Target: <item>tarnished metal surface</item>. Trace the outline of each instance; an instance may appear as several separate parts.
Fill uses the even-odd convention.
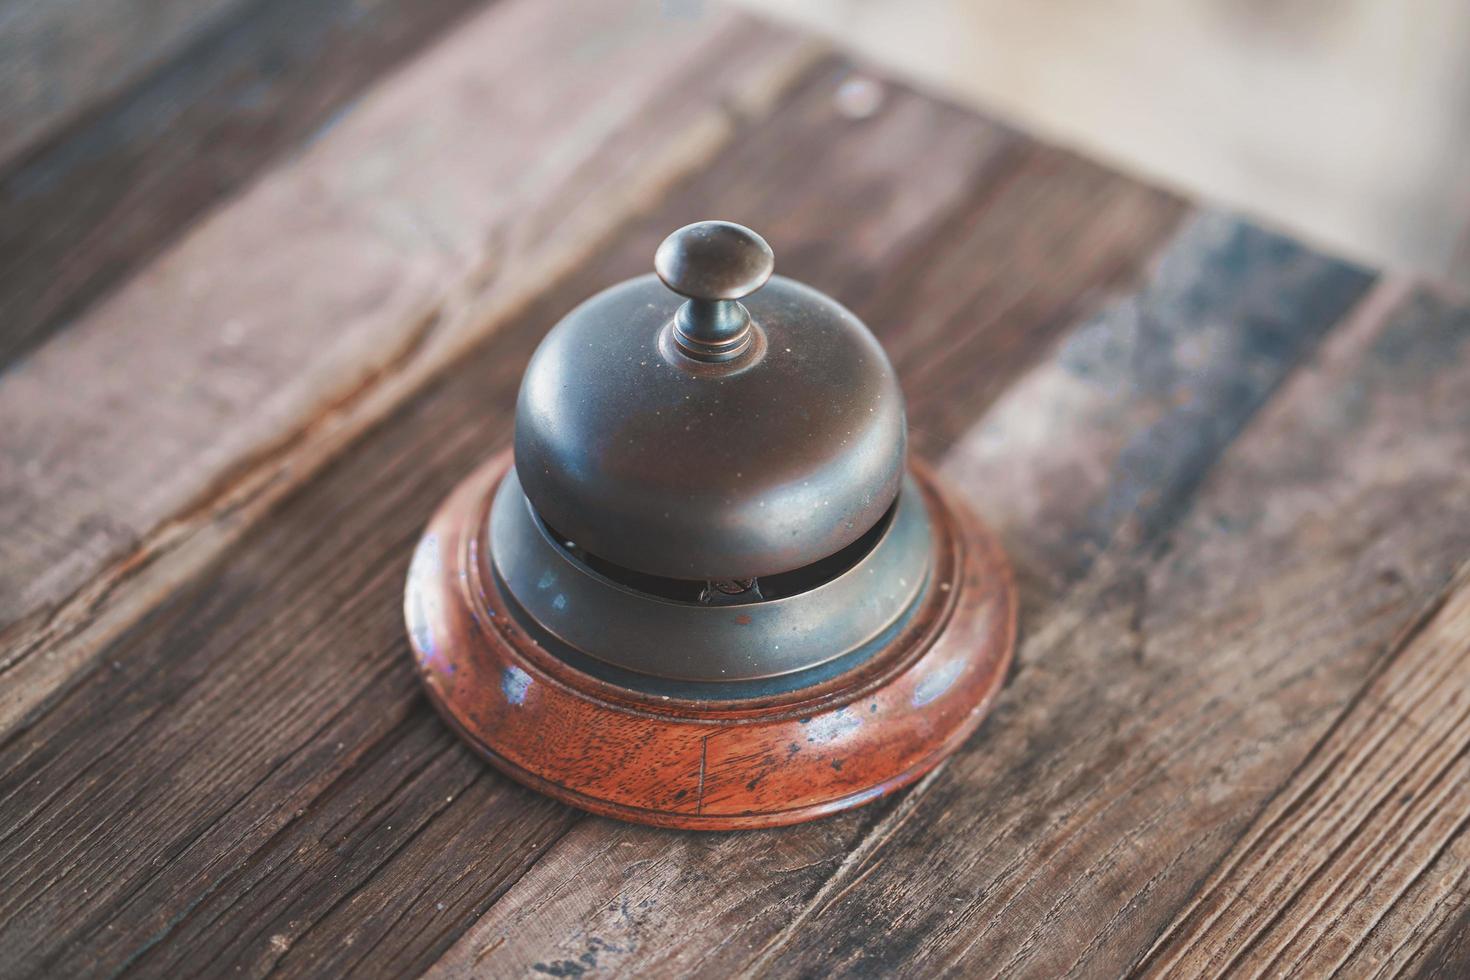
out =
[[[817,562],[861,538],[887,511],[898,493],[905,459],[905,417],[897,379],[879,344],[857,318],[827,296],[793,281],[775,276],[741,302],[731,299],[769,274],[758,235],[729,232],[699,246],[685,228],[660,250],[660,268],[671,281],[713,309],[691,311],[700,342],[739,346],[732,359],[709,361],[688,356],[676,321],[683,301],[651,275],[607,289],[575,310],[551,331],[529,364],[517,406],[515,461],[525,493],[545,520],[595,556],[637,572],[690,580],[740,580],[789,571]],[[696,264],[727,260],[731,267],[697,274]],[[751,323],[738,325],[746,309]]]
[[[731,360],[748,351],[755,335],[748,310],[738,301],[763,286],[774,271],[774,256],[768,244],[757,234],[741,225],[720,221],[706,221],[688,225],[667,237],[655,254],[655,272],[668,288],[688,299],[679,309],[666,333],[681,354],[699,361],[717,363]]]
[[[702,221],[681,228],[668,236],[660,246],[654,257],[655,272],[669,289],[685,297],[710,301],[738,300],[760,288],[770,277],[774,269],[774,254],[765,240],[748,228],[727,221]]]
[[[907,478],[893,513],[868,551],[811,588],[783,597],[728,605],[675,601],[622,585],[601,574],[559,544],[530,510],[512,469],[499,487],[487,530],[490,556],[500,581],[528,616],[559,640],[583,654],[636,673],[684,681],[731,682],[773,677],[808,669],[853,652],[895,623],[918,598],[928,578],[933,544],[930,524],[919,489]]]

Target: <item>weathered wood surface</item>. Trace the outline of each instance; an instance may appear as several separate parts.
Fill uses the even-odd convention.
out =
[[[245,0],[134,0],[128,3],[100,4],[32,3],[25,0],[3,0],[0,11],[0,121],[0,163],[20,157],[54,131],[100,103],[152,68],[166,61],[171,53],[229,17]]]
[[[483,0],[270,0],[244,5],[236,0],[132,0],[113,4],[40,3],[0,4],[0,234],[0,323],[0,367],[19,357],[145,264],[209,206],[237,192],[272,160],[308,141],[385,69]],[[56,127],[17,153],[9,143],[51,119],[50,109],[60,113]]]
[[[901,87],[856,116],[838,93],[851,70],[780,34],[728,19],[661,26],[597,6],[503,0],[381,86],[309,150],[212,215],[124,288],[0,378],[0,556],[6,644],[0,736],[0,975],[195,974],[671,975],[1075,975],[1415,971],[1457,977],[1466,961],[1466,652],[1470,647],[1470,307],[1418,285],[1374,277],[1226,215],[1207,212]],[[754,224],[774,243],[781,270],[837,295],[874,326],[901,370],[915,439],[1007,540],[1024,588],[1020,662],[992,717],[959,755],[899,798],[810,826],[736,834],[665,832],[586,816],[511,784],[476,760],[435,718],[416,689],[398,606],[413,539],[444,492],[507,439],[519,371],[546,326],[595,289],[642,270],[668,228],[713,214]],[[496,81],[546,61],[538,104],[495,100]],[[734,77],[705,71],[700,58],[737,39],[744,56]]]
[[[193,230],[156,263],[78,323],[9,371],[0,387],[0,417],[6,420],[0,481],[0,632],[6,646],[0,721],[14,721],[94,654],[111,631],[220,551],[251,513],[258,513],[591,249],[604,235],[669,183],[725,145],[741,112],[757,111],[813,57],[804,43],[724,16],[699,22],[630,16],[619,5],[521,5],[495,6],[384,84],[328,136]],[[749,51],[733,71],[713,77],[702,66],[711,53],[731,46]]]
[[[1014,547],[1030,584],[1015,689],[1028,691],[1020,702],[1007,693],[975,745],[894,805],[854,817],[831,849],[807,848],[799,870],[770,883],[769,840],[668,857],[668,843],[637,828],[620,828],[612,842],[596,827],[577,827],[439,966],[447,974],[471,974],[472,950],[502,943],[500,956],[521,967],[577,960],[590,936],[622,952],[615,958],[627,971],[720,972],[758,965],[782,975],[855,968],[879,972],[908,966],[919,976],[950,969],[960,976],[999,966],[997,951],[1016,952],[1004,938],[972,950],[980,962],[937,962],[927,947],[966,942],[988,915],[971,908],[1018,872],[1040,889],[1076,887],[1080,871],[1046,872],[1050,846],[1077,831],[1062,819],[1075,794],[1110,776],[1119,749],[1098,738],[1118,712],[1137,711],[1142,692],[1126,698],[1118,689],[1131,676],[1141,689],[1165,681],[1115,645],[1131,617],[1097,609],[1099,596],[1122,602],[1136,597],[1136,564],[1181,513],[1203,466],[1362,290],[1367,277],[1220,216],[1192,221],[1167,247],[1150,285],[1083,326],[1049,359],[1023,378],[955,447],[945,463],[952,477],[1016,544],[1054,534],[1073,541],[1050,558]],[[618,896],[715,909],[721,918],[692,925],[697,939],[679,944],[642,942],[650,919],[623,914]],[[1075,646],[1078,617],[1103,646],[1081,650],[1055,674],[1037,664],[1036,644],[1058,633]],[[727,891],[730,880],[762,880],[763,922]],[[1128,466],[1108,467],[1124,453],[1098,433],[1133,434],[1136,448]],[[1025,912],[997,918],[1008,929],[1059,928]],[[1100,537],[1111,543],[1090,579],[1083,557]],[[1028,439],[1029,431],[1056,413],[1072,422],[1050,426],[1054,439]],[[989,852],[1019,865],[983,873],[976,859]],[[1031,834],[1042,853],[1023,863],[1015,850]],[[1143,501],[1132,510],[1110,509],[1107,501],[1125,494]],[[1068,911],[1088,923],[1098,907],[1084,904]],[[833,904],[863,900],[874,904],[843,914]],[[1113,842],[1104,826],[1098,858],[1107,859]],[[1195,679],[1175,670],[1173,682],[1190,689]],[[1057,964],[1040,961],[1031,969],[1050,976]],[[1111,677],[1123,655],[1132,675]],[[1033,518],[1038,493],[1052,506]],[[1010,447],[1002,455],[986,456],[986,445]],[[1044,957],[1058,952],[1043,942],[1034,953]],[[786,962],[798,952],[821,962]],[[1055,784],[1038,776],[1055,765]]]
[[[1294,972],[1319,976],[1338,970],[1360,973],[1398,969],[1428,951],[1438,926],[1464,926],[1454,911],[1463,904],[1470,845],[1461,835],[1470,819],[1470,736],[1465,697],[1470,682],[1470,567],[1467,563],[1441,606],[1412,623],[1398,644],[1399,651],[1332,726],[1332,730],[1254,824],[1152,951],[1147,962],[1160,973]]]

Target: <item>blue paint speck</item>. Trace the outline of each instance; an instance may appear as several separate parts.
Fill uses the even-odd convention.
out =
[[[537,584],[538,588],[543,590],[551,588],[556,583],[556,574],[552,571],[547,569],[540,578]]]
[[[531,677],[521,668],[514,666],[509,666],[503,671],[501,688],[506,701],[510,704],[519,706],[523,704],[532,682]]]
[[[567,604],[566,598],[564,594],[558,594],[553,600],[552,604],[554,608],[560,611],[565,609]]]

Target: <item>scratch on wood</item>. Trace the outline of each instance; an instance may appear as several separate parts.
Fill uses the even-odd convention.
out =
[[[485,958],[505,944],[506,940],[504,935],[492,943],[481,949],[475,957],[474,963],[477,967]]]
[[[1432,734],[1392,703],[1393,687],[1385,688],[1390,670],[1421,677],[1431,689],[1444,685],[1451,677],[1426,675],[1426,662],[1403,663],[1456,597],[1470,587],[1470,562],[1464,563],[1387,645],[1384,656],[1319,741],[1263,809],[1261,816],[1206,878],[1138,962],[1137,971],[1159,975],[1180,970],[1211,953],[1211,936],[1232,933],[1237,943],[1225,967],[1227,973],[1262,950],[1271,934],[1289,928],[1266,964],[1266,972],[1279,972],[1280,961],[1347,886],[1344,876],[1325,898],[1308,905],[1313,885],[1330,878],[1335,863],[1348,860],[1351,847],[1358,846],[1381,863],[1363,874],[1363,858],[1357,859],[1358,876],[1368,881],[1382,881],[1412,840],[1421,836],[1438,806],[1425,802],[1470,751],[1466,744],[1434,772],[1423,788],[1403,794],[1404,812],[1391,820],[1393,829],[1412,817],[1417,820],[1384,860],[1371,845],[1390,841],[1385,830],[1377,843],[1369,839],[1370,825],[1401,792],[1405,776],[1400,774],[1389,792],[1378,788],[1386,774],[1354,789],[1374,753],[1388,753],[1393,730],[1404,724],[1439,745],[1449,744],[1454,732]],[[1305,873],[1305,881],[1292,887],[1261,922],[1255,921],[1269,910],[1254,907],[1250,918],[1242,918],[1237,905],[1252,887],[1258,889],[1268,867],[1294,857],[1293,851],[1316,845],[1327,853]],[[1337,952],[1337,969],[1358,953],[1379,921],[1392,912],[1470,824],[1464,819],[1448,831],[1435,850],[1389,898],[1377,906],[1372,922],[1357,929],[1357,938]],[[1355,803],[1372,803],[1369,813],[1354,820],[1339,815],[1331,827],[1340,839],[1328,850],[1326,837],[1309,846],[1298,842],[1302,826],[1321,820],[1324,812],[1351,813]],[[1350,730],[1371,714],[1389,718],[1386,728]],[[1408,805],[1413,800],[1429,812],[1420,818]],[[1424,709],[1423,693],[1413,707]],[[1401,760],[1412,750],[1401,748]],[[1348,938],[1339,926],[1338,939]]]
[[[664,154],[635,181],[622,188],[572,240],[548,245],[534,280],[479,294],[463,288],[474,276],[462,281],[451,302],[441,297],[429,312],[417,311],[396,350],[349,390],[324,400],[290,432],[271,443],[245,452],[178,511],[160,518],[125,558],[104,565],[40,616],[23,616],[5,625],[4,647],[20,649],[6,659],[7,669],[21,667],[32,673],[12,683],[19,696],[0,701],[0,732],[9,728],[48,702],[104,646],[154,606],[163,594],[217,557],[281,497],[302,484],[373,425],[393,411],[584,262],[634,216],[739,136],[726,109],[702,113],[668,137]],[[736,95],[747,119],[759,119],[775,109],[781,96],[823,61],[825,50],[820,44],[805,43],[783,52],[762,77],[745,80]]]
[[[13,669],[43,649],[53,649],[81,635],[111,599],[114,592],[188,544],[201,528],[216,525],[232,516],[248,514],[255,505],[270,502],[295,483],[283,480],[302,449],[342,418],[348,418],[385,378],[403,370],[428,346],[431,336],[446,317],[443,303],[434,303],[409,318],[405,337],[379,366],[344,390],[323,399],[296,428],[234,462],[170,518],[142,538],[132,550],[60,602],[45,610],[40,623],[22,619],[32,635],[17,639],[12,652],[0,661],[0,674]],[[328,447],[317,463],[326,463],[343,447],[319,440]],[[87,646],[87,652],[105,643],[112,634],[106,634]],[[7,625],[0,638],[19,631]],[[315,471],[308,466],[301,471],[308,475]]]
[[[873,862],[850,882],[813,912],[812,918],[817,918],[821,916],[830,908],[839,902],[882,864],[884,859],[881,857]]]
[[[1243,870],[1244,862],[1261,848],[1267,847],[1266,856],[1271,859],[1283,844],[1267,846],[1268,839],[1280,832],[1322,786],[1332,773],[1332,766],[1322,766],[1322,754],[1328,752],[1383,678],[1411,644],[1429,626],[1459,588],[1470,585],[1470,562],[1465,562],[1398,632],[1385,648],[1385,653],[1310,751],[1262,806],[1260,818],[1241,835],[1233,849],[1217,861],[1188,901],[1162,930],[1134,967],[1140,972],[1172,969],[1191,949],[1187,941],[1165,961],[1169,945],[1178,943],[1185,929],[1193,925],[1199,932],[1213,927],[1228,909],[1225,903],[1206,916],[1202,910],[1226,883]],[[1321,767],[1315,775],[1310,775],[1314,767]]]
[[[853,848],[813,897],[792,916],[784,928],[778,931],[741,971],[742,976],[760,976],[768,972],[768,966],[806,921],[823,912],[880,865],[881,859],[864,868],[869,859],[913,814],[931,786],[948,765],[947,759],[940,763],[912,787],[894,809],[880,820]],[[849,881],[856,869],[861,870]]]
[[[710,735],[704,735],[701,742],[701,756],[698,777],[697,800],[696,814],[702,814],[703,798],[705,787],[705,780],[707,753],[707,746]]]

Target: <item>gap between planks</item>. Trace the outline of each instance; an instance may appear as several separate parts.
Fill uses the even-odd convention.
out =
[[[1368,949],[1383,918],[1413,914],[1416,924],[1402,935],[1432,934],[1459,903],[1444,901],[1466,890],[1463,860],[1470,855],[1470,845],[1462,840],[1470,815],[1470,562],[1466,564],[1391,646],[1390,653],[1306,760],[1139,963],[1147,975],[1261,975],[1335,972],[1356,959],[1354,972],[1400,968],[1421,948],[1408,938],[1379,950]],[[1459,841],[1460,870],[1433,882],[1422,879]],[[1411,908],[1397,908],[1412,890]]]
[[[114,838],[94,840],[82,858],[110,863],[112,880],[135,876],[145,898],[110,913],[93,887],[86,921],[67,934],[92,936],[97,946],[50,936],[55,963],[105,963],[126,950],[133,932],[173,931],[142,960],[138,969],[184,969],[237,956],[256,963],[276,961],[279,951],[248,947],[280,934],[297,967],[320,961],[343,928],[358,936],[367,925],[344,922],[292,944],[290,921],[313,921],[315,896],[299,898],[291,872],[271,867],[299,868],[323,841],[310,796],[319,777],[353,766],[358,787],[386,773],[332,753],[286,775],[249,804],[210,814],[203,845],[155,873],[134,863],[141,842],[170,839],[171,825],[237,796],[229,771],[256,774],[268,755],[314,737],[304,719],[328,704],[376,704],[377,712],[345,712],[349,746],[380,728],[379,717],[424,710],[402,655],[401,576],[419,522],[466,468],[506,434],[520,364],[567,299],[641,269],[671,220],[714,199],[744,217],[786,216],[791,240],[805,240],[852,200],[878,199],[885,206],[858,210],[845,239],[792,266],[847,282],[871,281],[896,256],[925,246],[936,222],[944,224],[1008,143],[982,122],[899,89],[878,118],[856,127],[833,111],[832,96],[843,71],[823,71],[719,162],[661,199],[655,213],[634,220],[616,247],[608,249],[409,405],[253,531],[249,540],[118,643],[133,695],[177,702],[132,740],[132,762],[116,761],[105,784],[165,783],[184,766],[197,767],[185,799],[173,793],[170,814],[107,814],[108,798],[93,782],[65,801],[34,795],[36,827],[92,823],[114,828]],[[112,709],[94,713],[73,702],[109,687],[95,672],[43,716],[19,754],[40,752],[33,774],[64,764],[56,755],[87,756]],[[308,814],[268,856],[243,858],[252,870],[179,921],[167,902],[188,902],[198,868],[228,869],[259,845],[239,829],[259,808],[287,817],[298,800]],[[471,837],[461,838],[468,800],[434,823],[443,872],[453,874],[457,841],[472,839],[498,861],[488,841],[523,835],[514,813],[486,813]],[[383,903],[397,902],[406,865],[421,865],[420,853],[392,867],[343,867],[344,887],[372,874],[367,890]],[[317,609],[331,614],[332,628],[293,635],[279,627],[288,608],[307,613],[319,588],[352,596]],[[1177,210],[1147,192],[1114,178],[1110,182],[1123,200],[1152,199],[1160,208],[1133,233],[1152,241]],[[932,173],[922,183],[909,179],[907,142],[887,138],[922,131]],[[365,690],[357,673],[384,659],[400,664],[396,682]],[[556,805],[497,780],[500,796],[534,812]],[[180,751],[175,733],[202,723],[217,737]],[[379,951],[414,963],[422,942],[405,935],[401,945]],[[1057,204],[1041,214],[1068,215],[1071,199],[1043,180]],[[237,924],[275,918],[274,933],[242,933]],[[934,283],[916,282],[914,295],[950,291]],[[47,916],[32,908],[32,919],[14,930],[23,935]],[[335,899],[341,888],[322,880],[319,897]],[[1097,168],[1073,160],[1069,172],[1097,175]],[[770,167],[796,175],[772,187]],[[72,876],[63,891],[85,888],[85,876]],[[319,867],[333,868],[332,855],[315,854]],[[50,894],[47,906],[66,907],[70,900]],[[1040,345],[1050,334],[1040,330],[1026,335]],[[433,745],[455,744],[446,729]],[[256,622],[279,624],[261,637]],[[67,834],[37,829],[53,841]],[[1078,287],[1064,278],[1063,297]],[[222,908],[232,921],[218,929]],[[195,632],[190,643],[176,629]]]
[[[496,289],[482,294],[475,285],[485,274],[477,269],[438,300],[403,317],[398,348],[349,391],[337,394],[273,445],[258,448],[153,529],[126,556],[105,565],[68,599],[24,618],[7,630],[1,673],[6,675],[6,695],[0,702],[0,732],[13,731],[91,662],[97,652],[176,588],[215,562],[246,530],[367,431],[597,251],[627,219],[654,204],[666,188],[703,166],[731,141],[741,126],[771,113],[784,94],[828,56],[823,46],[770,33],[764,59],[750,59],[756,70],[736,90],[668,135],[659,157],[641,162],[637,175],[612,194],[605,194],[561,247],[535,255],[534,272],[515,282],[495,281]],[[731,30],[751,41],[749,24],[738,21],[702,43],[728,44]],[[248,198],[233,209],[250,206]]]
[[[1059,462],[1066,469],[1093,458],[1108,458],[1121,447],[1122,436],[1136,427],[1146,429],[1174,411],[1204,424],[1217,413],[1185,409],[1171,384],[1160,388],[1157,379],[1170,375],[1147,357],[1128,357],[1131,344],[1163,345],[1176,351],[1155,350],[1153,356],[1189,358],[1200,348],[1199,333],[1210,333],[1207,323],[1244,324],[1217,339],[1220,381],[1248,373],[1262,382],[1250,398],[1237,399],[1230,384],[1213,397],[1220,398],[1219,412],[1243,423],[1262,405],[1314,343],[1298,335],[1317,334],[1338,321],[1342,313],[1318,301],[1297,322],[1277,317],[1283,296],[1302,293],[1300,275],[1350,306],[1366,279],[1304,254],[1288,256],[1279,268],[1232,262],[1224,271],[1214,264],[1243,252],[1264,257],[1281,255],[1282,242],[1214,215],[1200,218],[1173,242],[1174,258],[1163,263],[1165,280],[1172,280],[1155,301],[1120,303],[1120,308],[1082,325],[1063,343],[1061,351],[1013,386],[952,459],[951,473],[964,487],[984,488],[975,498],[982,507],[1001,505],[1003,532],[1035,535],[1038,519],[1024,508],[1034,495],[1029,479],[1047,483]],[[571,954],[578,936],[625,928],[641,943],[617,967],[627,974],[656,969],[758,971],[778,964],[789,941],[804,936],[804,944],[814,951],[828,948],[806,933],[844,934],[844,924],[868,920],[850,909],[830,918],[827,914],[876,877],[903,873],[891,860],[875,858],[919,819],[935,820],[934,789],[954,781],[955,759],[926,779],[919,793],[883,805],[834,861],[833,875],[810,876],[775,885],[761,878],[765,851],[819,838],[818,829],[841,838],[858,818],[835,818],[822,827],[749,838],[750,847],[741,847],[739,839],[713,849],[707,862],[704,849],[692,849],[689,866],[658,892],[698,904],[701,921],[729,912],[727,897],[716,887],[712,892],[699,884],[717,869],[736,880],[762,880],[776,907],[770,931],[758,927],[735,929],[736,936],[746,935],[757,944],[754,960],[712,963],[687,934],[677,938],[656,931],[659,920],[652,912],[644,924],[605,921],[595,906],[611,901],[603,886],[636,897],[652,887],[642,873],[631,879],[613,871],[575,898],[559,894],[568,867],[601,855],[614,861],[620,856],[608,839],[659,854],[669,846],[664,838],[635,830],[598,834],[590,824],[587,832],[570,838],[545,872],[540,866],[527,876],[528,887],[508,895],[467,934],[464,942],[436,963],[432,976],[464,976],[464,955],[485,948],[499,935],[512,940],[500,948],[503,970],[534,957]],[[1179,452],[1192,464],[1181,471],[1171,465],[1152,467],[1163,483],[1142,507],[1159,512],[1149,530],[1162,534],[1192,492],[1197,476],[1191,466],[1205,466],[1230,443],[1214,421],[1209,453],[1200,453],[1188,430],[1153,444],[1166,457]],[[1051,408],[1075,410],[1081,425],[1064,440],[1026,437],[1038,414],[1045,418]],[[1110,494],[1108,485],[1093,486],[1065,504],[1066,526],[1095,533],[1087,524],[1098,500]],[[1173,294],[1181,274],[1186,282],[1204,280],[1220,305],[1210,316]],[[977,460],[976,447],[987,440],[1006,444],[1006,454],[987,463]],[[1117,588],[1106,560],[1093,570],[1092,579],[1108,579],[1096,587],[1105,592]],[[1134,534],[1117,535],[1115,548],[1130,552],[1147,544]],[[1289,328],[1300,346],[1284,349],[1272,340],[1278,329]],[[1157,325],[1162,335],[1129,335],[1135,319]],[[1058,564],[1081,575],[1075,554],[1058,549]],[[737,958],[739,941],[722,929],[714,935]],[[578,928],[564,936],[557,925],[544,925],[550,907],[558,924],[567,919]],[[992,750],[955,757],[968,769]],[[1236,295],[1256,293],[1258,300],[1242,302]],[[1012,479],[998,481],[992,477],[1011,470]],[[1247,278],[1231,282],[1225,270]],[[818,867],[830,861],[806,862],[803,867]],[[1052,512],[1048,529],[1061,522]]]
[[[938,782],[951,760],[945,760],[909,790],[899,804],[880,819],[863,837],[789,923],[741,969],[741,976],[769,976],[787,944],[805,927],[855,889],[883,862],[875,856],[919,810],[934,783]],[[1111,544],[1093,559],[1087,576],[1078,584],[1078,598],[1059,616],[1050,618],[1025,643],[1044,649],[1058,644],[1084,625],[1078,618],[1093,604],[1085,596],[1115,589],[1114,581],[1139,543],[1125,538]],[[1411,286],[1405,282],[1396,282],[1389,287],[1374,288],[1345,319],[1349,322],[1377,322],[1402,301]],[[1018,654],[1013,674],[1025,670],[1026,661]],[[1012,968],[1020,968],[1019,962],[1012,962],[996,974],[1003,977]],[[1255,412],[1236,438],[1261,415]],[[1134,621],[1142,620],[1142,611],[1135,611]]]
[[[33,147],[0,166],[0,265],[11,287],[0,292],[0,371],[15,363],[152,260],[202,213],[237,193],[284,154],[321,135],[365,88],[488,0],[326,0],[306,5],[290,0],[202,0],[131,0],[110,6],[146,8],[147,16],[127,17],[102,45],[92,23],[98,5],[34,4],[70,57],[33,41],[29,47],[47,50],[48,65],[34,71],[50,84],[78,74],[84,111],[62,115],[62,125]],[[112,76],[106,63],[120,54],[144,72]],[[190,17],[191,24],[168,24],[159,7]],[[0,117],[7,116],[5,87],[0,87]],[[138,53],[160,56],[138,62]]]

